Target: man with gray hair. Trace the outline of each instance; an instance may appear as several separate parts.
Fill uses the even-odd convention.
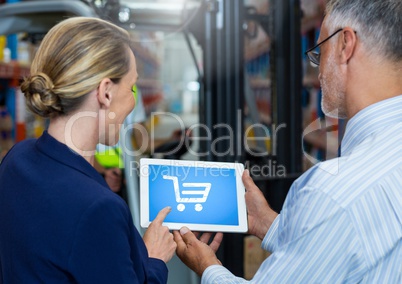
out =
[[[310,60],[320,68],[320,80],[323,92],[322,109],[329,116],[349,119],[341,146],[341,156],[316,165],[293,183],[280,215],[270,209],[263,196],[246,171],[242,178],[246,188],[246,200],[248,211],[249,232],[263,240],[262,248],[273,253],[263,263],[250,283],[402,283],[402,71],[402,0],[329,0],[317,45],[306,52]],[[215,254],[222,240],[222,234],[217,234],[208,245],[210,234],[203,234],[199,238],[184,226],[180,231],[174,232],[178,257],[202,277],[202,283],[247,283],[244,279],[236,277],[221,265]]]

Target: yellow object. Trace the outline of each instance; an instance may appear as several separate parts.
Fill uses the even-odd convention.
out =
[[[43,118],[38,116],[35,116],[34,127],[34,136],[35,138],[39,138],[43,133],[45,129],[45,122]]]
[[[156,126],[160,123],[160,119],[159,115],[152,114],[145,124],[145,126],[147,129],[148,130],[154,130]]]
[[[119,147],[111,147],[106,150],[107,151],[100,152],[96,151],[95,157],[98,163],[105,168],[124,168],[124,161],[121,152],[121,148]]]
[[[6,37],[4,36],[0,36],[0,61],[3,61],[4,59],[4,50],[6,46]]]
[[[138,94],[138,90],[136,85],[133,85],[132,90],[133,96],[135,101],[135,105],[137,104]]]
[[[256,147],[257,145],[256,140],[255,133],[253,128],[251,128],[251,129],[247,131],[247,143],[248,147],[252,146]],[[266,148],[266,149],[269,153],[271,150],[271,139],[268,135],[267,137],[258,137],[258,139],[260,139],[264,141]],[[250,144],[252,145],[249,145]]]

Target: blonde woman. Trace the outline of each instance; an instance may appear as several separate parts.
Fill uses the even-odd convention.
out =
[[[76,17],[65,20],[51,29],[44,39],[32,63],[30,77],[26,78],[21,87],[29,108],[40,116],[50,118],[50,126],[38,140],[26,140],[16,145],[5,158],[0,169],[0,283],[167,283],[167,263],[173,255],[176,247],[172,234],[161,224],[171,209],[163,209],[142,238],[134,226],[126,203],[109,189],[102,176],[92,167],[97,143],[112,145],[117,144],[120,125],[135,106],[135,95],[133,89],[137,79],[136,63],[127,31],[100,19]]]

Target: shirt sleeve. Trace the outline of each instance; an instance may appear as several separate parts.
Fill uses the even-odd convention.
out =
[[[205,270],[202,276],[202,284],[213,283],[248,283],[250,282],[239,277],[234,276],[231,272],[224,267],[219,265],[212,265]],[[280,218],[280,215],[278,215],[270,227],[262,243],[262,248],[268,251],[272,252],[274,250],[270,250],[270,248],[274,248],[276,243],[277,231]]]
[[[212,265],[207,268],[204,272],[201,279],[201,284],[232,284],[249,283],[249,281],[239,277],[237,277],[224,267],[219,265]]]
[[[271,225],[267,233],[262,242],[262,245],[261,245],[264,250],[271,252],[271,253],[275,251],[278,243],[278,228],[280,221],[281,215],[279,214]]]
[[[337,203],[323,193],[312,189],[304,188],[298,192],[291,202],[287,202],[281,212],[280,217],[276,219],[264,239],[262,246],[273,252],[262,264],[254,277],[249,283],[352,283],[351,278],[358,274],[361,266],[358,262],[360,244],[348,215]],[[203,273],[202,284],[218,283],[222,284],[227,283],[233,284],[248,283],[243,279],[236,277],[228,271],[216,266],[212,266]]]

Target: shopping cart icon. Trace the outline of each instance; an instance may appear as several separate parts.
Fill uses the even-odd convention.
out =
[[[180,191],[178,179],[176,176],[172,176],[164,175],[163,178],[167,180],[172,180],[173,184],[176,201],[178,203],[177,210],[181,212],[185,210],[185,205],[182,203],[195,203],[195,210],[199,212],[203,210],[203,207],[201,203],[203,203],[207,200],[211,187],[211,183],[184,183],[181,185],[185,188],[203,188],[203,190],[184,190]],[[198,195],[202,197],[183,197],[187,195]]]

